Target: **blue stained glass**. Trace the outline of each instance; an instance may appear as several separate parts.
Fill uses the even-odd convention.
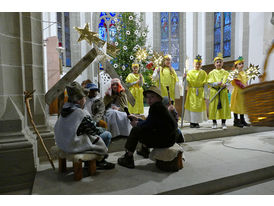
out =
[[[224,24],[223,33],[223,42],[224,40],[223,47],[223,51],[224,57],[228,57],[231,56],[231,12],[224,12],[223,15],[224,21],[223,19]]]
[[[65,32],[65,45],[66,55],[65,53],[66,59],[66,66],[69,67],[71,66],[71,56],[70,39],[70,17],[68,12],[65,12],[64,15]]]
[[[215,12],[214,15],[214,28],[218,28],[221,27],[221,12]]]
[[[117,13],[113,12],[108,13],[113,17],[116,15],[116,14]]]
[[[230,41],[226,41],[228,42],[224,42],[223,54],[225,54],[222,56],[227,57],[231,56],[231,45]]]
[[[179,56],[173,56],[172,59],[172,63],[171,63],[173,68],[176,70],[180,69],[179,68]]]
[[[168,39],[169,35],[169,23],[168,12],[161,12],[161,39]]]
[[[179,68],[179,52],[180,54],[179,50],[180,52],[179,47],[179,39],[172,39],[171,42],[170,54],[172,55],[172,65],[175,65],[172,67],[176,70],[180,69]]]
[[[111,26],[110,24],[109,33],[109,39],[111,43],[115,42],[115,37],[117,30],[114,24],[112,24]]]
[[[231,22],[231,12],[224,12],[224,25],[230,24]]]
[[[168,40],[162,40],[161,43],[161,50],[166,51],[168,51],[169,45],[169,44]]]
[[[107,40],[107,34],[106,36],[107,32],[107,28],[105,22],[104,18],[103,20],[102,18],[101,21],[99,24],[99,38],[105,41]]]
[[[106,12],[101,12],[100,17],[107,15]]]
[[[71,66],[71,59],[67,57],[66,60],[66,66]]]
[[[108,17],[106,17],[106,20],[109,21],[111,19]]]
[[[232,40],[231,39],[231,25],[226,25],[224,28],[223,40],[226,41]]]
[[[174,38],[178,38],[179,34],[179,14],[178,12],[175,12],[171,13],[171,37]]]
[[[219,28],[220,29],[216,29],[214,32],[214,44],[222,42],[221,41],[221,29]]]
[[[220,51],[220,44],[215,44],[214,47],[214,57],[216,57]]]

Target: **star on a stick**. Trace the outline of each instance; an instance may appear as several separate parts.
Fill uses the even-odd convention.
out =
[[[96,36],[97,38],[98,34],[95,32],[91,32],[89,29],[89,25],[87,22],[85,26],[83,29],[78,27],[74,27],[74,28],[80,35],[79,40],[78,38],[78,42],[79,42],[85,39],[90,43],[89,39]]]

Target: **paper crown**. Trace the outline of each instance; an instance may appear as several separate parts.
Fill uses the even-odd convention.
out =
[[[167,58],[171,59],[172,58],[170,54],[168,54],[164,56],[164,59],[168,59]]]
[[[214,57],[214,62],[218,60],[223,60],[223,56],[221,52],[220,53],[219,52],[215,58]]]
[[[237,57],[239,58],[234,62],[234,65],[236,65],[241,62],[244,62],[244,58],[241,56]]]
[[[139,64],[137,63],[132,63],[132,68],[135,67],[135,66],[139,68]]]
[[[202,62],[202,59],[200,55],[199,54],[194,58],[194,62]]]

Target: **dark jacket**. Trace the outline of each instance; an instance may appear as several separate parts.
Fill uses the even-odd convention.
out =
[[[149,147],[159,148],[168,147],[172,146],[175,142],[175,140],[177,133],[177,128],[178,128],[176,120],[172,117],[168,110],[163,104],[162,102],[157,102],[152,105],[151,105],[149,110],[149,114],[146,120],[140,121],[142,120],[139,121],[137,127],[139,127],[142,131],[143,137],[140,141],[147,145]]]

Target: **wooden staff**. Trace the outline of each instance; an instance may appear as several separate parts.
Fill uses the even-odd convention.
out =
[[[34,122],[33,119],[31,112],[30,105],[29,101],[32,99],[32,96],[35,91],[34,89],[32,92],[30,92],[24,91],[25,98],[25,102],[27,110],[30,120],[31,123],[37,135],[38,136],[45,151],[48,159],[50,162],[53,169],[54,171],[55,169],[55,167],[48,151],[40,134],[39,133],[39,132],[36,127]]]

